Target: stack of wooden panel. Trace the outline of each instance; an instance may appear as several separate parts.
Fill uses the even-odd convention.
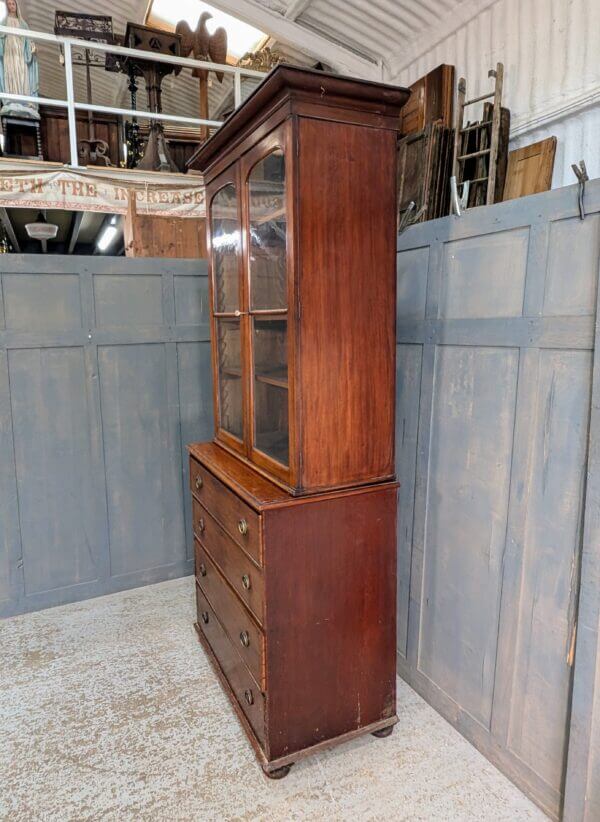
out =
[[[402,139],[399,144],[398,173],[398,215],[399,225],[425,221],[447,215],[449,211],[449,202],[450,194],[449,181],[451,170],[453,142],[453,130],[438,121],[428,125],[423,129]]]
[[[453,114],[454,66],[441,65],[411,85],[411,96],[401,113],[401,139],[399,143],[398,172],[398,225],[402,226],[443,216],[449,213],[449,181],[451,170],[453,142]]]

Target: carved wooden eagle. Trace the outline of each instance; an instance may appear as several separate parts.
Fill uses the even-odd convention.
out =
[[[181,36],[182,56],[187,57],[192,55],[194,59],[203,60],[219,63],[226,63],[227,53],[227,33],[224,27],[218,27],[211,36],[207,26],[207,20],[213,16],[205,11],[201,16],[194,32],[185,20],[179,22],[176,27],[176,33]],[[196,68],[192,72],[193,76],[207,79],[208,71]],[[214,72],[221,83],[224,76],[224,72]]]

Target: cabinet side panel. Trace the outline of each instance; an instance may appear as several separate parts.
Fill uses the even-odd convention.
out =
[[[265,512],[268,727],[271,759],[280,757],[395,715],[395,654],[396,488],[388,486],[379,490]]]
[[[395,262],[396,132],[326,121],[299,118],[299,301],[301,314],[299,338],[300,410],[302,425],[302,484],[305,490],[348,485],[393,476],[394,453]]]

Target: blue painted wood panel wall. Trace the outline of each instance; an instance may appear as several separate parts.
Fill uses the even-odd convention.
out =
[[[593,182],[586,192],[587,219],[579,220],[575,186],[412,227],[398,238],[398,372],[397,467],[400,483],[398,614],[398,665],[400,674],[481,750],[555,818],[562,812],[566,769],[578,776],[566,805],[565,820],[597,819],[589,808],[600,807],[600,783],[576,811],[575,795],[582,797],[589,759],[575,752],[569,755],[574,644],[576,635],[583,526],[589,493],[600,481],[586,473],[589,446],[597,288],[600,256],[600,181]],[[585,648],[576,656],[575,669],[592,687],[595,659]],[[599,731],[586,745],[600,752]],[[573,708],[588,717],[582,695]],[[597,543],[588,567],[599,568]],[[597,602],[591,602],[587,612],[597,615]]]
[[[6,616],[192,573],[193,546],[188,510],[186,443],[212,436],[212,410],[206,261],[3,255],[0,259],[0,615]]]

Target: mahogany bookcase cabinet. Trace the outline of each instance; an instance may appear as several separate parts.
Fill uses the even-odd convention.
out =
[[[189,162],[204,173],[207,193],[215,426],[215,442],[189,446],[196,557],[197,633],[269,777],[285,776],[295,759],[366,732],[387,736],[395,722],[396,481],[394,476],[396,147],[399,111],[409,94],[405,89],[279,65]]]

